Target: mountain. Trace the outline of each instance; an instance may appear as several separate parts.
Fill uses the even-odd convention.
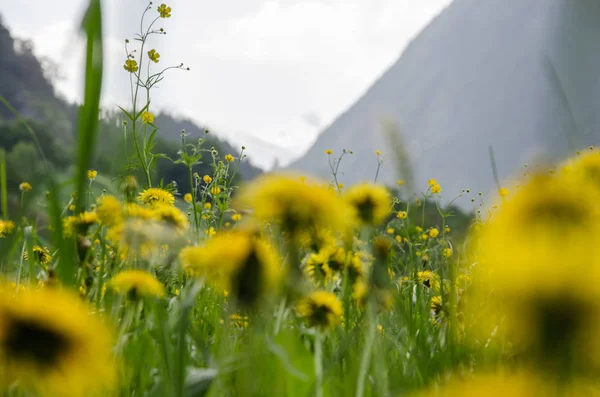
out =
[[[577,148],[600,143],[600,77],[600,1],[589,0],[453,0],[409,45],[397,61],[366,92],[362,97],[327,128],[303,157],[292,164],[290,168],[326,177],[330,174],[324,149],[331,149],[338,155],[344,147],[355,153],[345,157],[340,168],[343,173],[338,179],[346,183],[373,179],[377,167],[376,150],[382,150],[384,160],[379,180],[391,183],[398,178],[393,142],[387,140],[386,125],[394,125],[396,139],[410,159],[418,189],[422,191],[428,178],[436,178],[443,187],[445,197],[451,198],[465,188],[487,192],[495,190],[488,148],[493,147],[500,180],[516,175],[523,164],[540,158],[553,161],[574,152]]]

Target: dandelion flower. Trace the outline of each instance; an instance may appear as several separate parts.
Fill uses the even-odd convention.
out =
[[[32,249],[34,256],[35,260],[38,262],[43,265],[47,265],[51,262],[52,258],[51,254],[50,253],[47,248],[39,246],[40,245],[34,245]],[[27,251],[26,250],[23,254],[24,259],[27,260],[29,256]]]
[[[180,261],[188,273],[199,277],[203,277],[215,285],[232,293],[240,303],[246,306],[253,306],[261,296],[275,290],[281,277],[279,257],[272,246],[249,231],[245,230],[224,233],[208,241],[204,246],[184,248],[180,254]]]
[[[321,328],[323,329],[333,327],[341,322],[342,310],[342,305],[338,298],[332,293],[324,291],[315,291],[310,294],[298,302],[296,309],[299,316],[305,319],[309,326]]]
[[[434,291],[439,291],[441,286],[439,274],[429,270],[424,270],[426,271],[421,271],[417,273],[417,278],[418,282]]]
[[[119,273],[112,278],[109,283],[109,286],[118,293],[121,294],[127,295],[135,299],[142,297],[163,297],[165,294],[165,287],[156,277],[147,271],[139,270],[126,270]]]
[[[5,237],[13,231],[15,227],[15,223],[9,220],[1,220],[0,218],[0,238],[4,238]]]
[[[23,192],[28,192],[32,190],[32,187],[30,183],[26,182],[22,182],[19,186],[19,190],[20,190]]]
[[[87,305],[75,296],[54,288],[24,289],[15,294],[13,289],[6,285],[0,285],[0,377],[0,389],[17,380],[19,387],[32,388],[36,395],[76,397],[88,394],[91,390],[106,391],[113,389],[116,380],[115,365],[111,356],[112,344],[111,334],[107,327],[93,315]]]
[[[400,211],[397,213],[397,217],[400,219],[406,219],[408,215],[407,212],[408,211]]]
[[[345,199],[354,209],[357,217],[361,223],[369,225],[377,225],[384,221],[388,214],[391,206],[391,199],[389,193],[385,187],[381,186],[364,183],[350,187],[345,194]]]
[[[188,229],[189,226],[187,217],[184,213],[174,206],[162,204],[163,205],[157,205],[154,209],[155,216],[160,220],[175,228],[178,232],[183,232]]]
[[[149,188],[139,193],[139,198],[142,203],[149,205],[153,205],[159,203],[161,203],[173,205],[175,201],[173,194],[163,189],[159,188]]]

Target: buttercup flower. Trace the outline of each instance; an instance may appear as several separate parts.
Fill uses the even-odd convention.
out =
[[[152,50],[148,51],[148,55],[149,59],[155,63],[157,63],[159,62],[160,54],[154,49],[150,49]]]
[[[142,122],[146,124],[150,124],[154,122],[154,118],[155,118],[154,114],[148,111],[144,111],[141,116],[141,118]]]
[[[32,185],[27,182],[23,182],[19,185],[19,189],[23,192],[27,192],[32,190]]]
[[[233,162],[235,159],[233,155],[229,154],[225,155],[225,160],[228,162]]]
[[[123,66],[125,70],[131,73],[134,73],[138,71],[139,69],[138,65],[136,60],[131,59],[127,59],[125,62],[124,66]]]
[[[171,7],[170,7],[163,3],[157,8],[160,18],[170,18],[171,16],[171,11],[172,11]]]
[[[98,173],[97,170],[88,170],[87,175],[88,173],[88,179],[91,181],[95,180],[97,176]]]

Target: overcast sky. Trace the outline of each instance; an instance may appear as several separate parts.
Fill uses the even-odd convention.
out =
[[[190,72],[175,71],[168,75],[153,97],[154,110],[163,109],[189,117],[238,142],[251,141],[254,137],[298,153],[307,149],[320,131],[356,100],[399,56],[405,45],[452,0],[219,0],[215,1],[178,0],[167,3],[173,7],[172,18],[159,21],[169,34],[153,38],[152,45],[161,55],[160,67],[183,62],[191,68]],[[75,36],[85,0],[3,0],[0,13],[14,36],[33,40],[38,55],[50,57],[60,66],[64,79],[57,85],[61,94],[73,101],[80,97],[81,65]],[[127,73],[123,70],[125,38],[132,38],[139,24],[139,16],[148,2],[133,0],[104,0],[107,61],[103,101],[106,107],[126,103],[129,90]]]

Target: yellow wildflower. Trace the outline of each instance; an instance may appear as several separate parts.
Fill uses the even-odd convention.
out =
[[[228,155],[224,155],[226,156],[224,157],[227,162],[231,162],[235,161],[235,159],[233,155],[229,154],[226,154]]]
[[[125,70],[131,73],[134,73],[138,71],[139,69],[138,65],[136,60],[131,59],[127,59],[125,62],[124,67]]]
[[[439,234],[439,230],[436,228],[431,228],[429,231],[429,236],[432,238],[436,238]]]
[[[171,11],[172,11],[171,7],[170,7],[163,3],[157,8],[160,18],[170,18],[171,16]]]
[[[305,319],[310,326],[315,326],[323,329],[335,326],[341,322],[342,310],[342,306],[338,298],[332,293],[325,291],[315,291],[298,302],[296,309],[299,316]]]
[[[154,118],[155,118],[154,114],[148,111],[144,111],[141,116],[141,118],[142,122],[146,124],[150,124],[154,122]]]
[[[23,182],[19,185],[19,189],[23,192],[28,192],[32,190],[32,185],[27,182]]]
[[[187,203],[192,203],[193,199],[192,194],[190,193],[186,193],[184,196],[184,201]]]
[[[97,170],[88,170],[87,174],[90,181],[92,181],[96,179],[98,173]]]
[[[165,287],[156,277],[147,271],[139,270],[125,270],[115,275],[109,283],[110,287],[118,293],[127,295],[136,299],[142,297],[163,297],[165,294]]]
[[[153,205],[159,203],[161,203],[173,205],[175,201],[173,194],[163,189],[159,188],[149,188],[139,193],[139,198],[144,204]]]
[[[406,219],[408,215],[407,212],[408,211],[400,211],[397,213],[397,217],[400,219]]]
[[[148,55],[149,59],[155,63],[157,63],[159,62],[160,54],[154,49],[150,49],[152,50],[148,51]]]
[[[210,184],[212,181],[212,177],[208,175],[204,175],[203,177],[203,181],[207,184]]]
[[[365,183],[350,187],[345,194],[346,201],[354,208],[357,218],[364,224],[377,225],[384,221],[388,214],[391,206],[391,199],[389,193],[385,187]]]
[[[330,149],[326,149],[328,150],[325,150],[325,153],[328,155],[330,155],[334,152]]]
[[[216,235],[217,232],[216,231],[212,226],[208,228],[210,229],[205,229],[204,232],[207,236],[212,236]]]
[[[211,194],[213,195],[217,195],[221,193],[222,191],[220,187],[218,186],[213,186],[210,190]]]
[[[241,220],[242,216],[241,214],[237,213],[235,214],[233,214],[231,218],[234,222],[237,222]]]

